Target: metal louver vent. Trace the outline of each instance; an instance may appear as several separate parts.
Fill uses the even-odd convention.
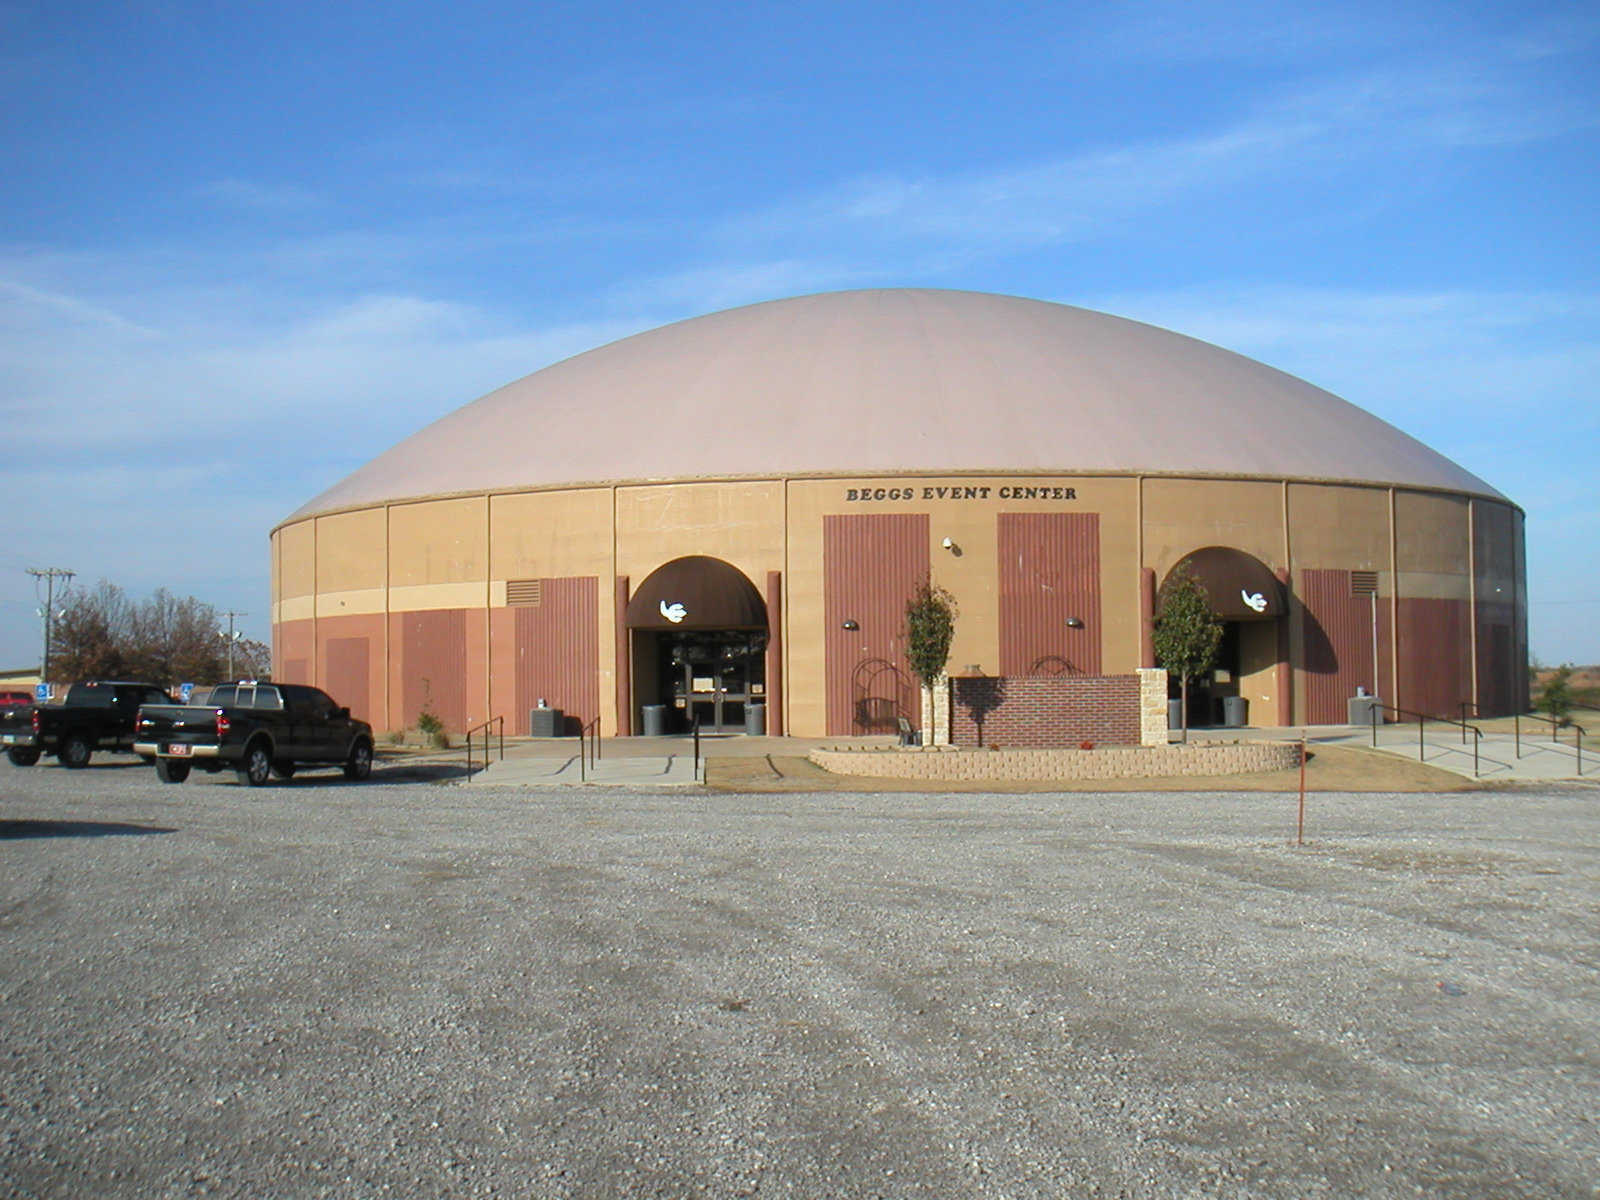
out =
[[[1376,595],[1378,590],[1378,573],[1374,571],[1351,571],[1351,596]]]
[[[511,580],[507,582],[507,606],[520,606],[533,607],[542,605],[542,580],[537,579],[529,580]]]

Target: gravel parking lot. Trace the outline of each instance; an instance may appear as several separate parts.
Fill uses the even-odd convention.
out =
[[[315,774],[256,791],[219,776],[164,787],[142,766],[0,766],[0,1192],[7,1196],[1378,1196],[1592,1196],[1600,1194],[1600,862],[1596,787],[1444,795],[1312,795],[1305,847],[1293,846],[1295,799],[1281,795],[755,795],[461,787],[381,771],[365,786]]]

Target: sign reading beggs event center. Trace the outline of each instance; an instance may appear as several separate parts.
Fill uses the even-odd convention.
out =
[[[987,500],[993,491],[1000,500],[1056,500],[1073,501],[1077,499],[1075,487],[1058,486],[1008,485],[997,489],[989,486],[925,486],[920,489],[920,498],[924,500]],[[912,487],[847,488],[846,502],[863,502],[913,500],[918,498],[919,489]]]

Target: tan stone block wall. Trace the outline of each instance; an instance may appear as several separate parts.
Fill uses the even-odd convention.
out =
[[[1168,675],[1163,668],[1141,668],[1137,671],[1140,687],[1140,724],[1141,746],[1165,746],[1168,742],[1169,731],[1168,716]]]
[[[1299,765],[1299,747],[1293,744],[1253,742],[1103,748],[1088,751],[1064,749],[972,750],[945,748],[814,749],[808,759],[828,771],[839,774],[910,780],[1024,782],[1184,776],[1215,776],[1290,769]]]

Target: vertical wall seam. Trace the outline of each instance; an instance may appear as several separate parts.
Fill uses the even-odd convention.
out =
[[[383,592],[384,684],[385,723],[390,728],[398,728],[394,724],[392,681],[393,667],[391,625],[392,616],[390,591],[392,586],[391,541],[391,504],[384,503],[384,583]]]
[[[1391,613],[1389,647],[1391,663],[1391,682],[1390,687],[1391,703],[1398,706],[1401,700],[1398,683],[1399,675],[1399,602],[1400,587],[1398,567],[1396,489],[1392,486],[1388,489],[1389,545],[1389,566],[1391,578],[1390,609]]]
[[[1477,502],[1475,498],[1468,498],[1467,524],[1469,604],[1469,652],[1470,700],[1476,717],[1479,708],[1478,657],[1478,629],[1477,558],[1476,517]]]

